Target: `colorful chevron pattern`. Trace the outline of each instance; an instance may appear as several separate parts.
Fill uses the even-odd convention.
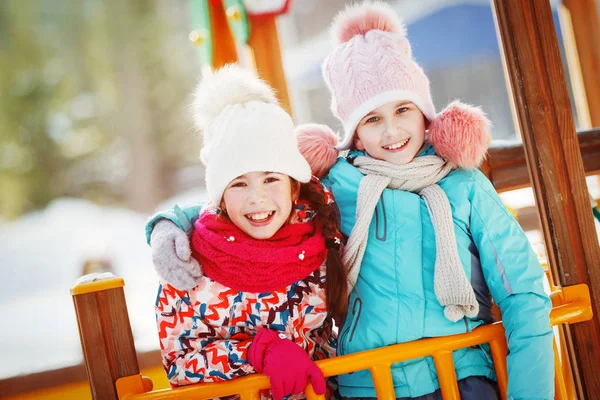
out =
[[[335,356],[336,339],[332,331],[333,323],[326,311],[325,300],[325,264],[306,278],[278,291],[263,293],[237,292],[204,276],[196,288],[189,291],[177,290],[165,282],[160,285],[155,305],[156,316],[164,367],[172,387],[202,382],[218,382],[254,373],[253,367],[246,362],[247,350],[258,329],[265,328],[280,331],[307,351],[314,360]]]

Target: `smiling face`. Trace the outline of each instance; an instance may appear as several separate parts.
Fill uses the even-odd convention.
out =
[[[222,208],[226,210],[227,215],[235,225],[250,236],[256,239],[269,239],[288,221],[292,208],[292,203],[298,197],[299,186],[292,189],[291,179],[287,175],[273,172],[250,172],[233,179],[224,191],[222,203]]]
[[[417,155],[423,144],[425,136],[426,122],[424,115],[413,103],[404,101],[387,103],[375,109],[361,119],[356,129],[355,144],[357,149],[366,151],[371,157],[398,165],[409,163]]]

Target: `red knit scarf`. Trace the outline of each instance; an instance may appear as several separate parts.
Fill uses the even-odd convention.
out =
[[[271,239],[261,240],[252,238],[228,220],[205,211],[196,222],[192,238],[192,244],[194,255],[201,265],[205,275],[211,279],[235,290],[257,293],[268,292],[284,288],[295,282],[305,278],[322,265],[327,253],[320,224],[314,220],[304,223],[285,224]]]

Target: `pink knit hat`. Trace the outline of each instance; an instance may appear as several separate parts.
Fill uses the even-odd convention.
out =
[[[431,97],[429,81],[421,68],[412,58],[411,46],[406,36],[406,29],[391,6],[380,2],[366,1],[361,4],[350,6],[336,16],[332,24],[331,31],[337,46],[324,62],[323,73],[325,81],[332,95],[331,109],[334,115],[342,121],[345,132],[337,147],[342,150],[351,148],[354,132],[360,120],[372,110],[389,102],[408,100],[415,104],[430,122],[437,116]]]

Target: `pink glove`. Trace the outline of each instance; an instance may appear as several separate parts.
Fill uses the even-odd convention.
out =
[[[270,379],[272,396],[274,400],[281,400],[285,395],[302,393],[309,381],[317,394],[326,394],[326,384],[322,372],[303,349],[283,335],[269,329],[263,328],[256,335],[248,351],[248,360],[258,373],[264,372]]]

